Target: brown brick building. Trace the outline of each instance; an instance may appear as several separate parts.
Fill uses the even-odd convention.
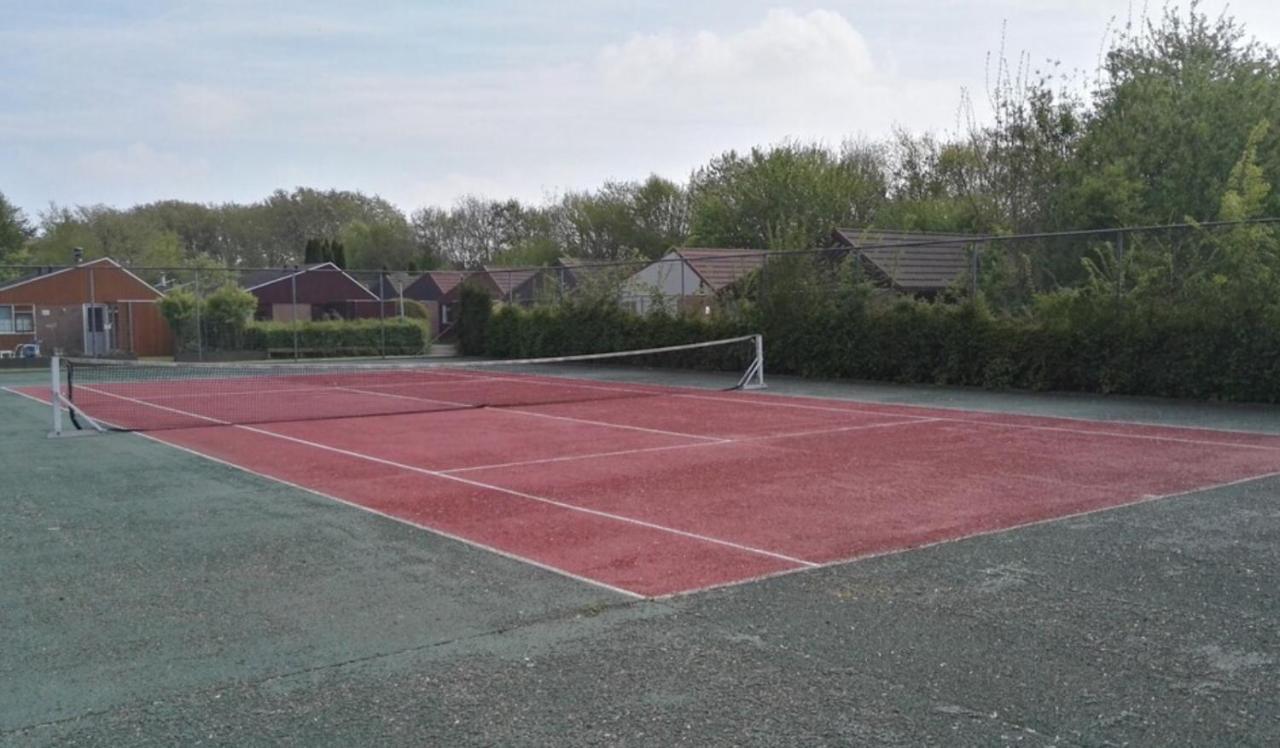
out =
[[[102,258],[70,267],[43,269],[27,276],[0,284],[0,352],[13,352],[19,345],[38,342],[46,355],[56,350],[73,355],[104,355],[131,353],[140,356],[172,355],[173,336],[157,304],[164,294],[113,260]]]

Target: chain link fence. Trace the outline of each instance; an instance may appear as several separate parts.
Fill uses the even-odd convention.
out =
[[[1018,313],[1045,292],[1089,286],[1122,296],[1140,284],[1161,284],[1172,293],[1212,262],[1226,238],[1240,239],[1240,231],[1275,232],[1276,218],[1250,222],[1228,222],[1000,236],[857,230],[834,231],[831,246],[801,251],[771,252],[743,249],[678,248],[657,259],[594,262],[565,258],[547,267],[495,267],[465,271],[344,270],[330,263],[273,268],[125,267],[103,259],[65,267],[0,267],[0,352],[33,342],[44,350],[91,356],[174,357],[193,360],[423,355],[435,344],[456,338],[461,288],[468,284],[484,290],[497,304],[527,307],[551,306],[589,299],[639,314],[717,315],[755,303],[767,313],[778,306],[820,302],[848,292],[906,296],[953,304],[980,296],[995,312]]]

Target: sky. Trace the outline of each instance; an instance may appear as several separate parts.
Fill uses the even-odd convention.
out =
[[[52,203],[128,205],[171,198],[210,203],[250,202],[295,186],[360,190],[386,198],[407,212],[426,205],[448,206],[465,194],[540,202],[559,193],[657,174],[681,181],[718,153],[791,139],[839,144],[848,139],[882,140],[896,128],[943,134],[956,131],[966,94],[979,118],[986,114],[994,61],[1003,52],[1015,65],[1024,52],[1032,69],[1094,72],[1106,41],[1147,6],[1122,0],[925,0],[793,2],[742,0],[564,0],[552,3],[513,0],[338,2],[319,0],[182,1],[0,0],[0,192],[34,219]],[[1280,47],[1280,4],[1272,0],[1204,1],[1200,8],[1214,17],[1225,9],[1262,42]]]

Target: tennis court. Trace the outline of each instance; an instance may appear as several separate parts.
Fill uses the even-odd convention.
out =
[[[512,367],[322,366],[225,367],[118,365],[88,368],[77,375],[73,402],[84,415],[164,444],[596,585],[639,597],[661,597],[743,582],[1263,477],[1280,472],[1280,437],[1247,432],[1040,417],[783,396],[762,392],[603,381],[578,367],[551,374]],[[51,387],[21,387],[16,393],[48,402]]]

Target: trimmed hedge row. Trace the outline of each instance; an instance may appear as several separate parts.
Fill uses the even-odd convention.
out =
[[[311,356],[365,355],[413,355],[425,353],[429,347],[429,336],[426,324],[420,320],[395,318],[382,321],[376,319],[358,320],[300,322],[296,326],[298,347]],[[295,324],[286,322],[255,322],[247,323],[243,336],[243,347],[248,350],[292,349],[294,345]]]
[[[765,335],[767,371],[804,376],[984,387],[1068,391],[1260,402],[1280,402],[1280,321],[1274,313],[1247,318],[1193,314],[1190,310],[1155,310],[1085,298],[1067,298],[1055,309],[1025,317],[997,317],[978,304],[950,304],[872,299],[823,309],[823,313],[770,318],[758,307],[732,317],[637,316],[610,305],[568,305],[530,309],[502,308],[491,317],[485,332],[487,354],[500,357],[548,356],[668,345],[759,332]],[[721,362],[703,361],[701,365],[716,366]]]

